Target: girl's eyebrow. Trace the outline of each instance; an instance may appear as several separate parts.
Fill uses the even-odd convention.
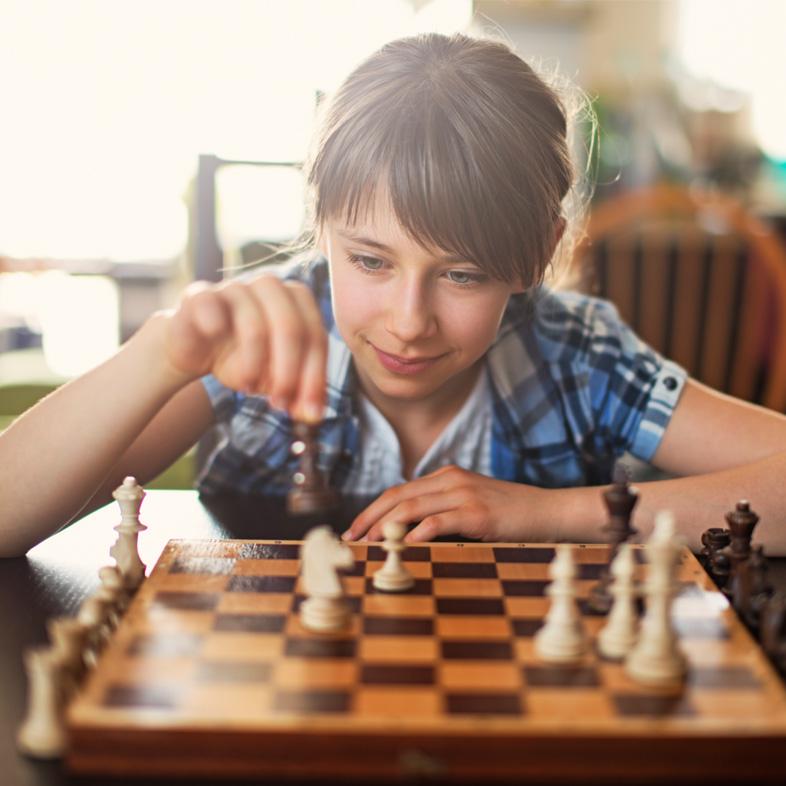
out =
[[[392,248],[381,242],[364,236],[351,234],[337,229],[337,233],[346,240],[371,247],[392,255],[396,252]],[[443,262],[457,263],[460,262],[468,262],[465,258],[452,254],[441,254],[436,257]]]

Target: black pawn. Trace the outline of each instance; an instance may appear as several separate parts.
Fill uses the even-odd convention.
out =
[[[293,477],[293,488],[287,496],[287,513],[298,515],[317,513],[326,513],[336,510],[339,504],[339,497],[336,491],[329,487],[322,473],[317,466],[318,446],[318,425],[296,422],[293,428],[296,438],[292,445],[292,451],[299,459],[299,466]]]
[[[730,569],[730,561],[726,550],[731,542],[730,531],[724,528],[714,527],[705,531],[702,535],[701,540],[703,547],[701,554],[702,563],[719,589],[723,589],[727,585]]]
[[[614,475],[614,483],[602,494],[608,511],[608,520],[602,529],[610,545],[608,562],[605,566],[598,582],[590,591],[589,602],[590,607],[597,612],[606,613],[610,610],[613,600],[609,590],[611,581],[610,566],[617,554],[620,545],[637,533],[630,523],[633,509],[639,500],[638,490],[629,484],[627,474],[620,468],[616,468]]]

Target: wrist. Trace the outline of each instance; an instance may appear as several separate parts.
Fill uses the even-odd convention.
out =
[[[141,352],[141,357],[146,365],[144,372],[150,383],[159,388],[166,397],[173,395],[195,379],[196,375],[186,373],[174,366],[170,360],[167,349],[167,340],[171,316],[169,312],[159,311],[150,316],[147,320],[128,342],[129,347],[138,348]]]

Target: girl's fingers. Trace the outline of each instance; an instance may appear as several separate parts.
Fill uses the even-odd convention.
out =
[[[230,306],[232,318],[233,338],[226,350],[226,372],[237,388],[246,391],[256,391],[266,382],[269,351],[269,326],[264,311],[247,287],[238,283],[230,283],[221,289],[221,295]]]
[[[431,541],[440,536],[455,534],[473,537],[473,522],[470,515],[460,507],[426,517],[406,535],[405,542],[410,543]]]
[[[442,468],[430,474],[388,489],[384,492],[355,518],[350,527],[341,537],[345,540],[355,540],[363,537],[371,527],[382,519],[392,518],[391,513],[399,505],[407,501],[445,491],[458,485],[457,480],[462,477],[464,471],[452,466]],[[417,520],[412,517],[409,521]],[[425,511],[422,515],[428,515]]]
[[[327,336],[318,307],[311,292],[305,286],[298,284],[290,287],[290,293],[298,307],[308,335],[307,344],[303,358],[298,392],[291,411],[296,420],[314,423],[322,420],[325,403],[327,352]]]
[[[257,302],[264,311],[270,327],[268,345],[268,381],[267,385],[271,403],[276,408],[289,409],[297,394],[302,363],[307,344],[308,333],[296,301],[287,287],[278,279],[264,274],[253,281],[250,287]]]

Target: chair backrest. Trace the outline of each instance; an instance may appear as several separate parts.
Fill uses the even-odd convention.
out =
[[[684,366],[692,376],[715,388],[780,411],[786,411],[786,250],[775,233],[733,198],[673,185],[660,185],[614,197],[593,210],[588,223],[586,237],[576,253],[584,289],[614,302],[624,320],[652,347]]]

